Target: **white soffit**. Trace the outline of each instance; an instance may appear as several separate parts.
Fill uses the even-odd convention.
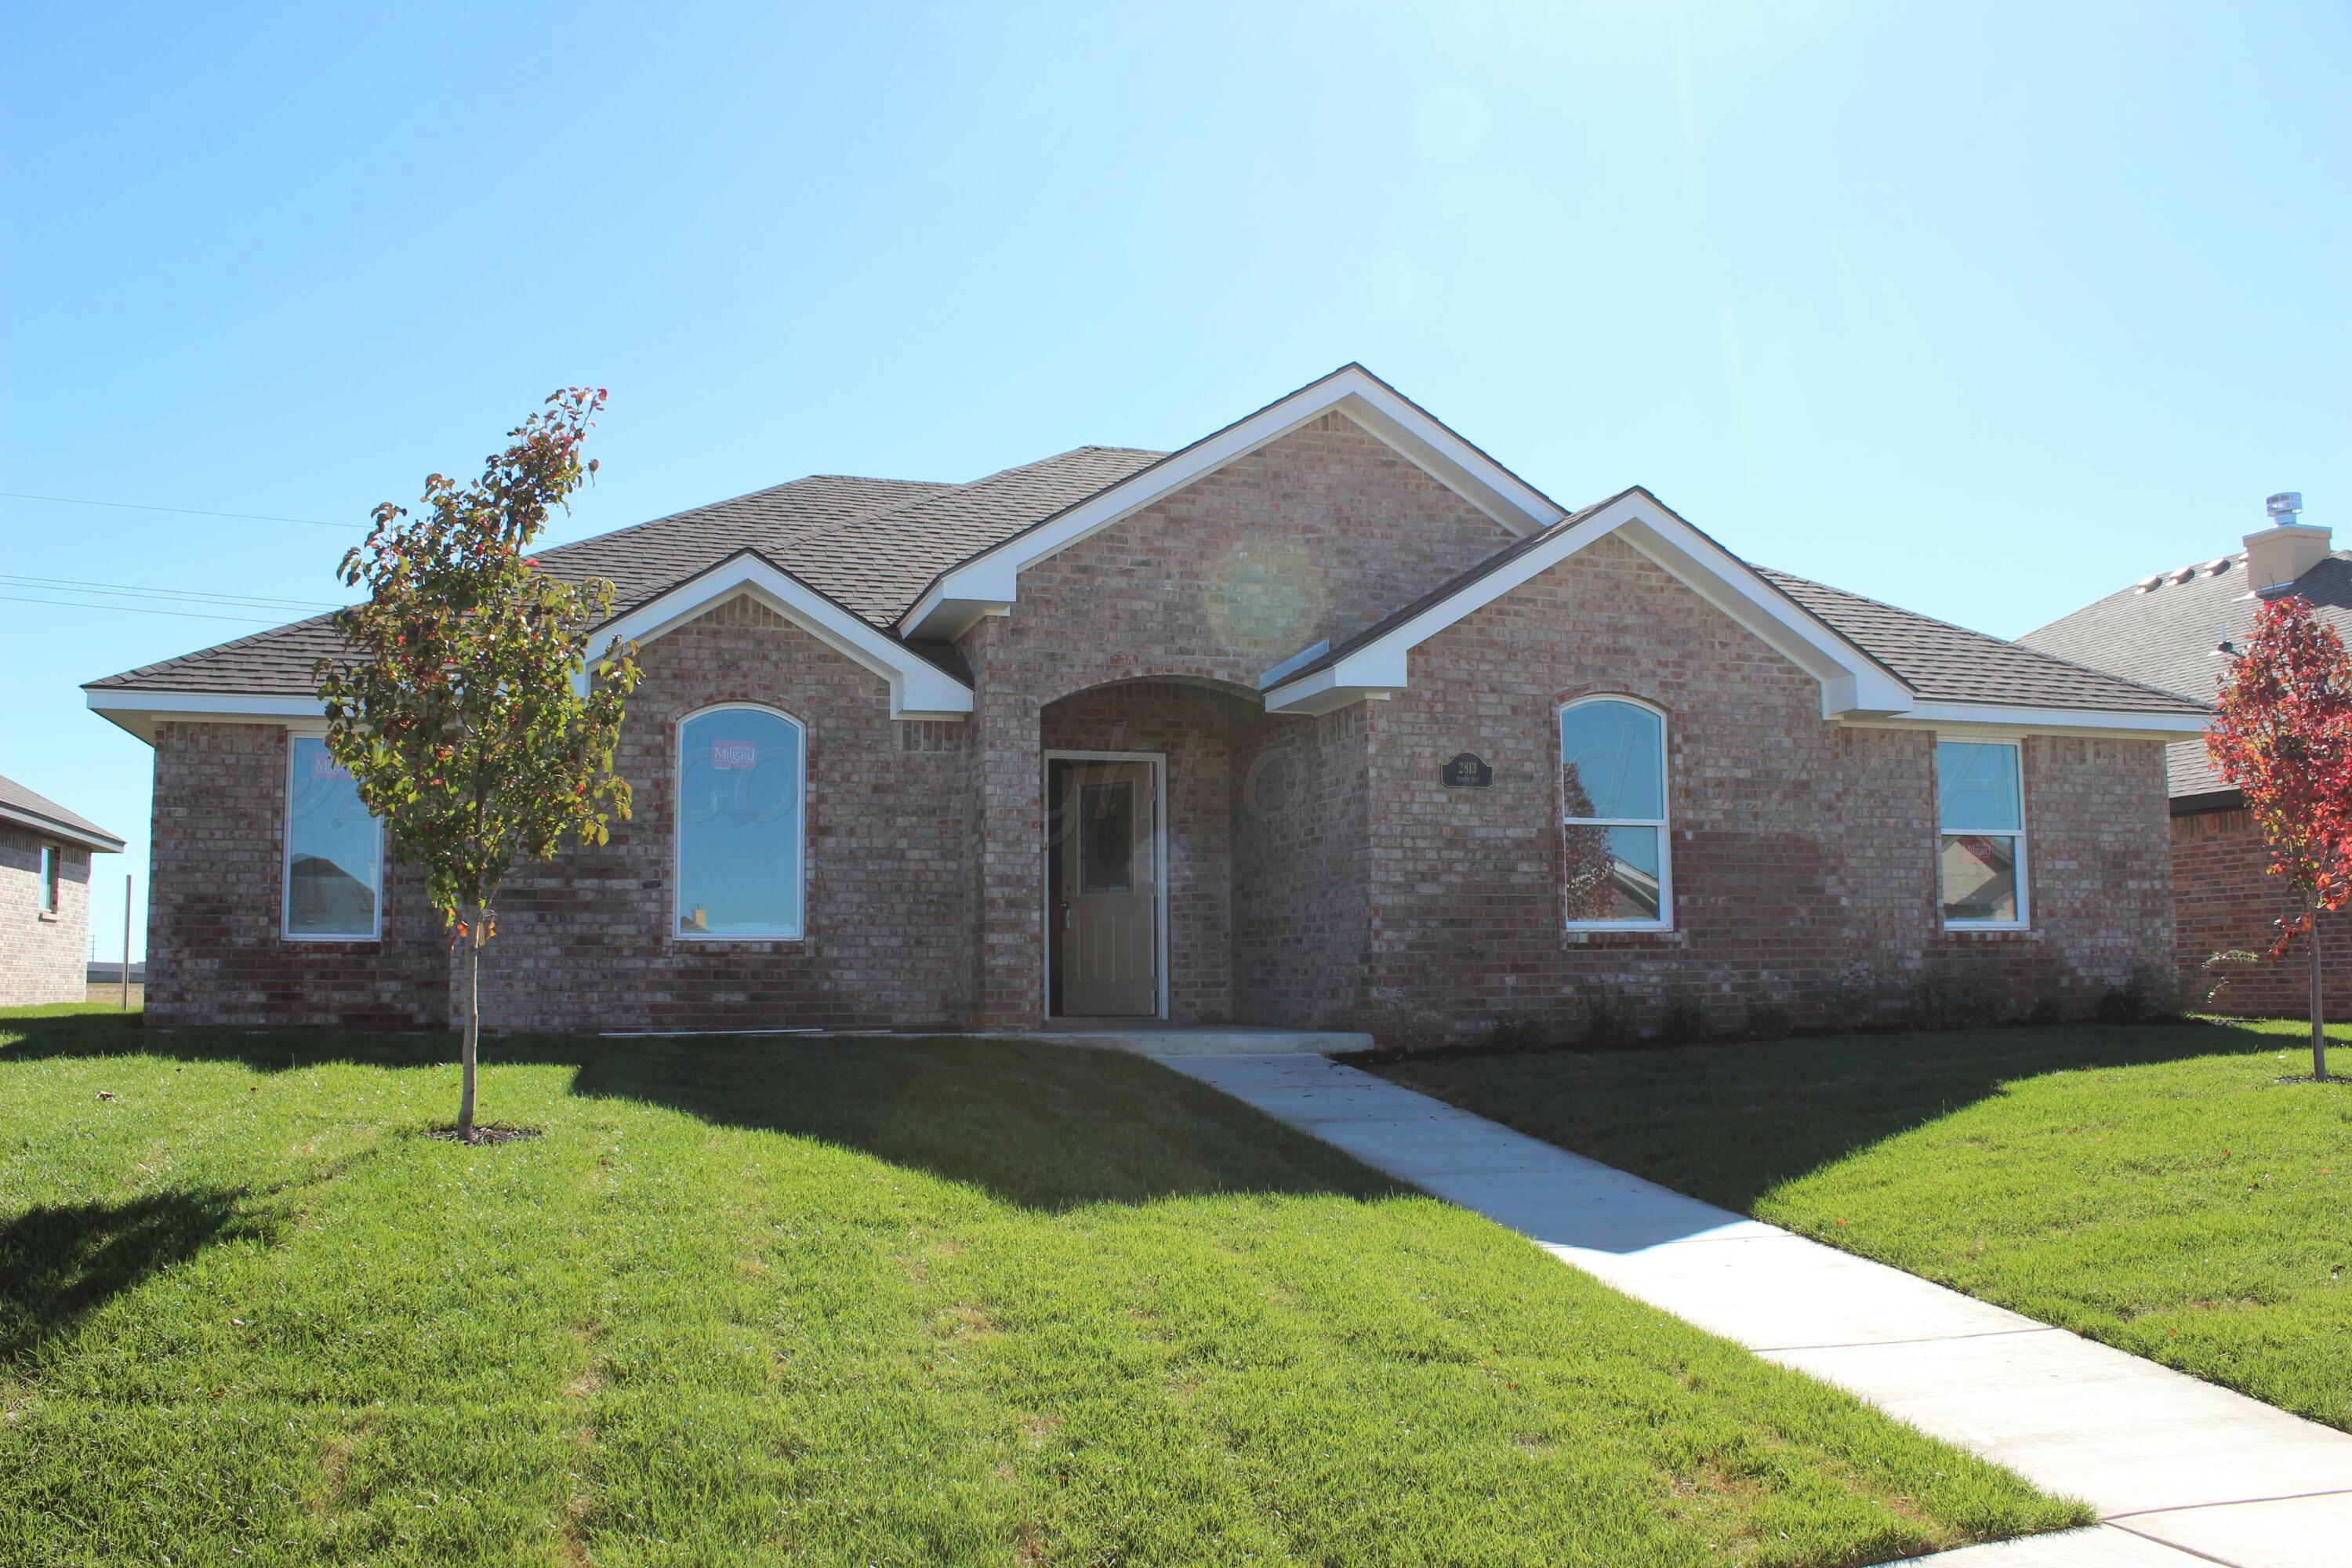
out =
[[[753,551],[742,551],[597,628],[592,642],[589,668],[577,679],[584,690],[596,657],[614,637],[645,645],[738,595],[747,595],[888,682],[893,719],[961,719],[972,712],[972,691],[968,685],[898,639],[874,626]]]
[[[1349,364],[941,574],[898,623],[907,637],[952,638],[985,615],[1004,613],[1017,602],[1019,573],[1328,414],[1341,413],[1517,536],[1528,537],[1562,521],[1567,511],[1360,365]]]

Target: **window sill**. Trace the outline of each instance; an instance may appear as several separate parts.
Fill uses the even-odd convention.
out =
[[[784,938],[695,937],[674,935],[669,938],[668,946],[673,952],[788,952],[806,950],[809,939],[805,936]]]
[[[1687,932],[1678,928],[1568,928],[1562,931],[1564,944],[1574,946],[1681,946],[1686,943]]]
[[[58,923],[61,918],[58,912],[49,910],[37,910],[37,920],[43,923]]]
[[[333,937],[309,938],[289,936],[280,931],[277,939],[281,951],[303,952],[354,953],[381,952],[383,946],[383,938]]]
[[[2034,927],[1993,927],[1945,925],[1942,931],[1944,938],[1967,942],[2039,942],[2043,939],[2041,930]]]

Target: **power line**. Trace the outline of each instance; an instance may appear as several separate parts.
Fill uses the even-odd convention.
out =
[[[265,626],[278,626],[284,623],[268,618],[148,608],[124,605],[84,604],[60,600],[31,598],[10,595],[0,595],[0,602],[13,602],[87,610],[98,610],[191,618],[229,621]]]
[[[330,521],[156,506],[16,492],[0,491],[0,497],[10,499],[223,519],[269,521],[335,528],[365,528],[372,525],[359,522],[338,522]]]
[[[333,609],[341,606],[335,602],[284,599],[213,592],[193,591],[79,580],[46,578],[0,574],[0,584],[41,589],[96,593],[112,596],[133,595],[242,607],[303,609]]]

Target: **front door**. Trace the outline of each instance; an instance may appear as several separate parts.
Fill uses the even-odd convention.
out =
[[[1156,1016],[1159,1009],[1158,769],[1151,761],[1054,758],[1047,764],[1050,1010],[1057,1016]]]

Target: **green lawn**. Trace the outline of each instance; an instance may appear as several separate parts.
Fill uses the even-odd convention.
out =
[[[2309,1071],[2308,1025],[2182,1025],[1852,1036],[1612,1054],[1546,1053],[1407,1061],[1378,1068],[1393,1079],[1664,1184],[1881,1260],[2340,1427],[2352,1428],[2352,1087],[2277,1084],[2279,1076]],[[2352,1073],[2352,1047],[2331,1050],[2331,1072]]]
[[[491,1040],[484,1114],[545,1128],[537,1141],[468,1149],[422,1136],[455,1105],[446,1037],[145,1031],[103,1014],[0,1020],[0,1560],[12,1563],[1860,1563],[2077,1521],[2084,1511],[1601,1287],[1478,1217],[1396,1188],[1347,1159],[1147,1060],[1062,1047],[968,1041]]]

